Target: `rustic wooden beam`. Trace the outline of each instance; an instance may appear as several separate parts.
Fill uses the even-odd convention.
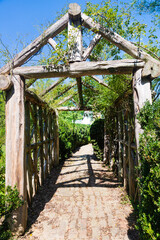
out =
[[[92,109],[91,108],[83,107],[84,108],[76,107],[70,107],[66,106],[64,107],[58,107],[57,110],[60,111],[91,111]]]
[[[29,66],[15,68],[13,71],[13,74],[17,74],[29,79],[30,78],[40,78],[61,77],[77,77],[86,76],[99,75],[126,74],[131,74],[133,73],[133,69],[136,69],[143,68],[145,63],[143,61],[135,59],[124,59],[122,60],[105,61],[93,62],[86,62],[77,62],[71,63],[67,66],[63,65],[59,65],[56,67],[52,65],[46,66],[33,66],[27,67]]]
[[[83,98],[82,89],[82,85],[81,76],[80,78],[76,78],[78,91],[79,99],[79,107],[82,108],[83,108]]]
[[[75,104],[77,108],[79,107],[76,101],[72,98],[71,101]]]
[[[0,90],[4,90],[5,91],[10,89],[12,85],[12,82],[10,76],[0,75]]]
[[[74,62],[83,60],[82,59],[82,41],[81,24],[81,8],[78,4],[74,3],[70,3],[72,4],[69,4],[69,8],[68,12],[69,14],[68,31],[68,39],[69,57],[69,62]]]
[[[148,102],[152,103],[151,87],[151,83],[149,78],[142,78],[142,69],[140,69],[136,71],[135,72],[133,75],[133,95],[134,107],[135,125],[135,135],[137,148],[137,152],[138,152],[139,144],[139,140],[140,134],[144,133],[139,122],[137,119],[137,115],[140,111],[141,109],[144,105],[146,101],[150,101]]]
[[[89,57],[91,52],[92,52],[93,49],[100,40],[102,37],[100,34],[96,34],[95,36],[91,41],[89,45],[85,50],[82,55],[82,58],[84,62],[88,57]]]
[[[12,229],[19,235],[23,234],[25,230],[27,223],[27,199],[26,176],[26,171],[25,148],[25,109],[24,88],[25,84],[24,80],[19,76],[12,76],[11,81],[12,79],[13,85],[10,90],[6,92],[6,186],[10,186],[14,187],[16,185],[20,195],[24,199],[24,204],[13,213],[11,217]]]
[[[54,50],[57,50],[56,45],[57,47],[57,43],[52,39],[54,38],[50,38],[49,37],[48,42],[52,47]]]
[[[19,53],[9,62],[0,69],[0,73],[8,73],[13,69],[16,67],[20,66],[25,63],[28,59],[41,49],[45,44],[47,44],[49,38],[53,38],[55,36],[67,27],[68,21],[68,14],[67,12],[64,16],[51,26],[43,33],[30,44]]]
[[[61,100],[58,104],[59,107],[61,105],[72,98],[75,94],[71,94],[73,95],[70,95]]]
[[[100,24],[95,22],[92,18],[83,13],[81,13],[81,15],[83,23],[84,26],[90,29],[94,32],[101,34],[102,36],[103,37],[116,46],[120,49],[124,51],[133,57],[133,58],[140,59],[146,62],[145,68],[143,69],[142,76],[150,76],[151,79],[153,79],[159,76],[160,76],[160,61],[159,61],[155,59],[135,45],[129,41],[125,39],[118,34],[114,32],[109,29],[105,28],[101,25]]]
[[[40,94],[41,98],[42,97],[45,95],[57,86],[67,78],[68,77],[65,77],[61,78],[56,81],[50,86],[41,93]]]
[[[61,92],[56,96],[52,99],[55,100],[57,99],[67,92],[76,85],[76,82],[73,83],[67,87]]]
[[[107,84],[102,80],[100,79],[96,76],[92,75],[91,77],[97,82],[107,88],[109,88],[108,84]]]

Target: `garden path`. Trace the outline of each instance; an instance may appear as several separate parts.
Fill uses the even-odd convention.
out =
[[[91,143],[82,147],[66,160],[64,164],[52,171],[50,176],[46,181],[44,185],[34,199],[32,206],[29,211],[29,225],[28,230],[24,236],[18,239],[37,240],[103,240],[138,240],[138,234],[134,228],[135,219],[132,207],[127,200],[126,195],[120,182],[118,182],[111,171],[99,161],[96,160],[93,153],[93,149]]]

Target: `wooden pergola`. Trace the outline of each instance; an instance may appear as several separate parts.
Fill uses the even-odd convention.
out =
[[[103,86],[108,88],[108,85],[95,75],[129,74],[133,74],[133,93],[135,121],[135,132],[137,149],[139,145],[139,135],[142,131],[140,126],[136,118],[137,114],[143,106],[146,100],[152,102],[151,93],[151,81],[160,75],[160,62],[118,34],[106,28],[95,22],[92,18],[81,12],[81,8],[78,4],[74,3],[69,5],[69,9],[67,13],[19,53],[13,59],[0,69],[0,89],[6,91],[6,185],[14,186],[16,184],[20,193],[24,200],[24,204],[16,213],[17,219],[15,227],[19,233],[23,233],[26,227],[27,219],[27,201],[31,203],[33,189],[36,193],[39,184],[42,184],[52,165],[57,165],[59,161],[57,110],[61,111],[70,110],[87,110],[83,100],[82,85],[91,88],[93,87],[82,80],[82,76],[89,76]],[[64,29],[68,27],[69,62],[67,65],[31,66],[21,66],[45,45],[49,43],[56,51],[56,42],[52,39]],[[59,104],[58,109],[48,109],[47,103],[40,98],[46,95],[46,94],[64,81],[67,77],[74,78],[77,80],[61,93],[57,98],[69,90],[76,85],[78,90],[79,102],[76,107],[63,107],[62,104],[70,99],[74,101],[72,95],[65,97]],[[102,38],[110,42],[131,56],[134,59],[127,59],[108,61],[86,61],[95,46]],[[47,78],[60,78],[38,96],[26,89],[38,79]],[[94,37],[87,48],[83,52],[81,25],[96,33]],[[34,190],[33,187],[31,172],[31,158],[38,159],[39,156],[41,164],[40,168],[41,176],[39,180],[36,169],[34,173]],[[30,122],[30,115],[32,115],[32,120],[34,127],[32,137],[30,134],[31,123]],[[25,84],[26,79],[30,79],[29,83]],[[31,145],[31,139],[34,135],[34,140]],[[44,162],[48,164],[46,169]]]

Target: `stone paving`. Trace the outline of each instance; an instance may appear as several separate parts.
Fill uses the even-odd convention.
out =
[[[122,204],[122,197],[124,196],[123,189],[112,173],[107,167],[103,167],[101,162],[96,160],[93,154],[92,144],[90,144],[82,147],[68,159],[65,162],[62,168],[53,171],[50,177],[40,191],[38,195],[34,199],[32,207],[29,212],[29,227],[27,233],[20,239],[57,240],[126,240],[128,239],[135,240],[139,239],[137,233],[134,229],[134,217],[132,208],[129,203]]]

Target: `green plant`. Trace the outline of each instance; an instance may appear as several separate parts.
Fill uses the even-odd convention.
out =
[[[5,186],[5,168],[6,167],[2,166],[0,168],[0,223],[0,239],[6,240],[11,238],[12,235],[8,221],[9,218],[12,212],[22,205],[23,203],[22,199],[19,197],[19,193],[15,185],[14,189],[10,186],[9,185],[6,189]]]
[[[138,180],[141,201],[138,207],[138,216],[139,214],[138,222],[138,226],[142,239],[150,239],[155,240],[160,239],[160,100],[151,105],[148,101],[139,114],[138,118],[144,131],[142,135],[141,135],[139,151],[140,157],[140,164],[139,168],[140,176]]]

